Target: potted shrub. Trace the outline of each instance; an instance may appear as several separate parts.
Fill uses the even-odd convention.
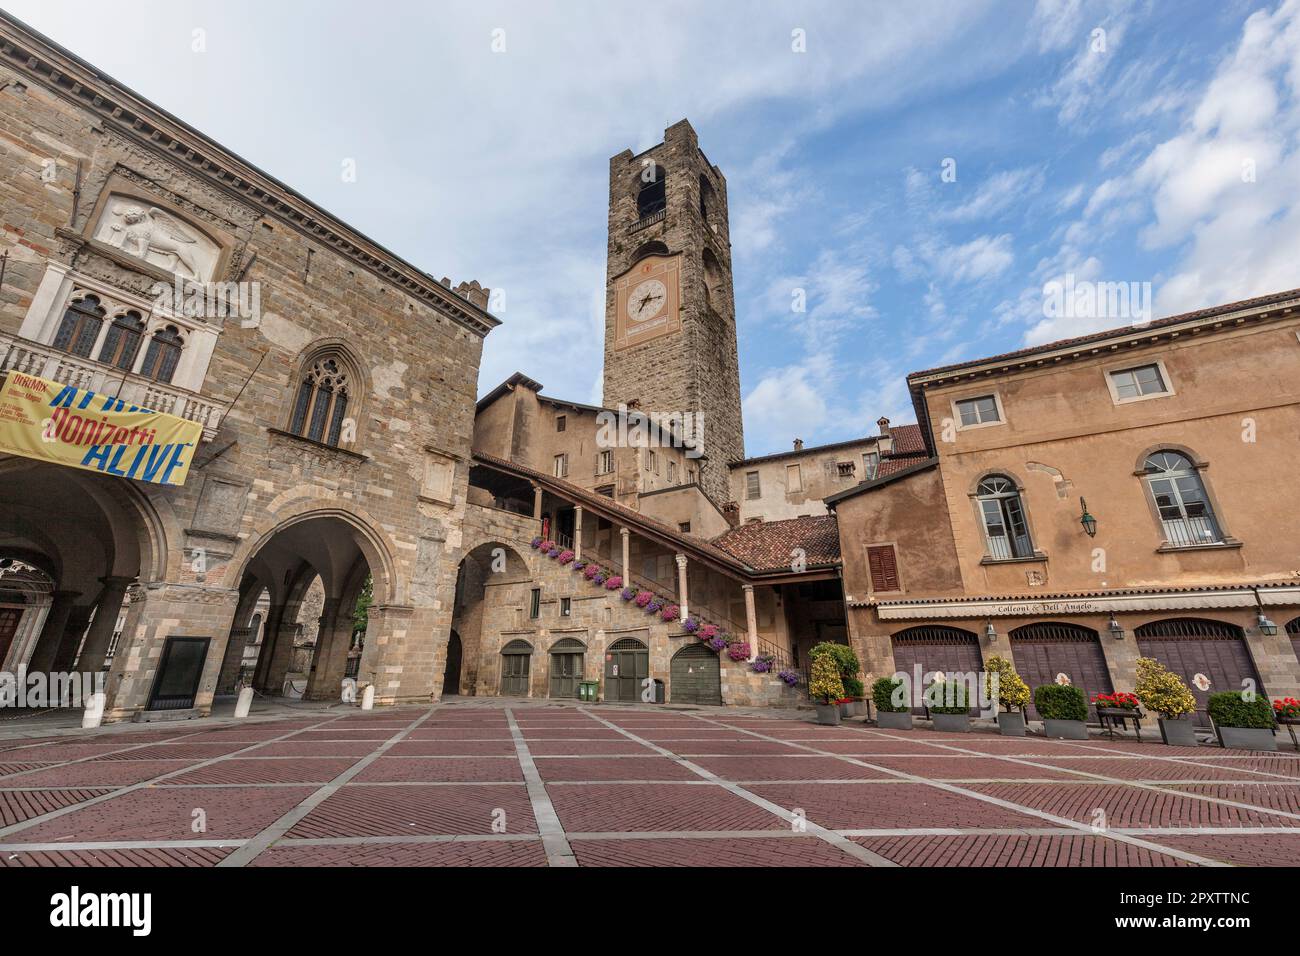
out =
[[[866,703],[864,695],[864,683],[857,677],[841,677],[845,688],[845,697],[849,700],[847,713],[842,711],[842,716],[856,716],[864,714],[866,709]]]
[[[883,729],[912,729],[913,723],[910,702],[906,700],[906,689],[902,680],[890,677],[881,677],[872,684],[872,698],[877,714],[877,726]]]
[[[935,730],[945,732],[970,732],[969,704],[966,684],[958,680],[936,680],[926,690],[925,699]]]
[[[1245,692],[1234,691],[1211,694],[1207,710],[1223,747],[1265,751],[1276,751],[1274,735],[1275,722],[1273,707],[1267,698],[1254,694],[1247,701]]]
[[[840,721],[839,701],[844,697],[844,690],[839,671],[833,659],[824,655],[813,660],[809,691],[810,697],[815,701],[817,723],[823,725],[838,725]]]
[[[1286,727],[1297,750],[1300,750],[1300,743],[1297,739],[1295,727],[1300,724],[1300,700],[1292,697],[1288,697],[1273,700],[1274,716],[1278,724]]]
[[[1158,721],[1163,742],[1168,745],[1198,746],[1194,725],[1188,717],[1196,712],[1196,699],[1181,678],[1154,659],[1146,657],[1137,659],[1136,666],[1137,679],[1135,688],[1136,696],[1149,711],[1158,715]]]
[[[985,662],[985,670],[991,680],[996,675],[999,710],[997,718],[1001,735],[1021,737],[1025,736],[1025,717],[1024,710],[1030,699],[1030,689],[1018,673],[1010,660],[994,655]]]
[[[838,669],[842,682],[847,688],[849,680],[856,680],[861,672],[861,665],[855,653],[848,645],[829,642],[821,642],[811,648],[808,655],[811,660],[824,656],[829,657]],[[851,716],[857,711],[851,694],[846,690],[840,713],[845,717]],[[859,680],[857,686],[862,687]]]
[[[1033,697],[1035,706],[1044,722],[1046,736],[1059,739],[1088,740],[1088,735],[1085,722],[1087,717],[1087,704],[1083,691],[1073,685],[1049,684],[1035,688]]]

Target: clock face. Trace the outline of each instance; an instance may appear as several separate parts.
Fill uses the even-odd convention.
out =
[[[667,303],[667,290],[663,282],[657,279],[648,279],[634,287],[628,297],[626,307],[628,318],[634,322],[643,322],[652,318],[661,312]]]

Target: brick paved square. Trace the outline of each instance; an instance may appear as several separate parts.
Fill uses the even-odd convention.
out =
[[[0,867],[89,867],[102,868],[125,867],[213,867],[232,852],[234,848],[206,847],[177,847],[73,851],[42,850],[38,851],[10,850],[0,854]]]
[[[727,780],[738,781],[781,780],[822,780],[885,779],[888,774],[831,757],[815,756],[742,756],[738,757],[697,757],[691,761]]]
[[[543,867],[547,866],[545,850],[540,840],[512,840],[508,841],[478,841],[435,843],[389,843],[337,846],[306,846],[290,843],[269,848],[253,860],[251,866],[400,867]]]
[[[0,782],[1,787],[115,787],[135,784],[177,770],[183,769],[193,764],[194,760],[142,760],[136,761],[92,760],[49,769],[38,770],[9,777]]]
[[[490,835],[495,821],[504,819],[505,833],[536,833],[537,829],[526,788],[519,784],[510,785],[447,787],[347,785],[335,792],[290,830],[288,837],[317,838],[351,836]]]
[[[548,756],[619,755],[637,755],[652,756],[656,752],[646,746],[625,738],[601,740],[527,740],[528,751],[535,757]]]
[[[1221,862],[1247,866],[1294,867],[1300,856],[1300,833],[1295,835],[1285,834],[1236,834],[1220,836],[1212,835],[1161,835],[1149,838],[1153,842]]]
[[[1037,836],[990,835],[986,836],[930,836],[875,838],[855,838],[855,842],[892,861],[904,866],[987,867],[1029,867],[1111,866],[1161,867],[1190,865],[1178,859],[1141,847],[1089,835]]]
[[[1106,784],[971,784],[970,789],[1080,822],[1094,823],[1096,810],[1103,810],[1107,826],[1140,827],[1231,826],[1298,826],[1300,822],[1261,811],[1247,810],[1196,798],[1171,789],[1154,790]]]
[[[675,838],[671,839],[577,840],[572,843],[575,854],[581,866],[746,867],[795,866],[862,866],[856,858],[816,837],[712,839]]]
[[[247,752],[247,757],[346,757],[359,758],[373,752],[378,742],[372,741],[302,741],[294,739],[259,746]]]
[[[863,757],[865,761],[878,766],[932,779],[947,780],[990,779],[1077,779],[1077,775],[1049,766],[1038,766],[995,757],[979,757],[928,754],[919,756],[895,756]],[[1046,762],[1031,758],[1038,765]],[[1080,769],[1088,769],[1085,761]]]
[[[54,790],[10,791],[0,789],[0,826],[8,826],[77,804],[109,792],[108,789],[69,789]],[[0,841],[9,839],[0,836]]]
[[[789,825],[774,815],[716,785],[594,784],[589,786],[555,787],[549,793],[562,824],[568,832],[634,832],[712,830],[784,829]]]
[[[472,740],[401,740],[388,749],[386,753],[393,756],[455,756],[516,757],[516,746],[512,739],[503,738],[499,740],[480,741]]]
[[[511,782],[524,779],[518,760],[513,758],[445,757],[440,758],[404,757],[381,757],[363,770],[353,779],[357,782],[468,782],[474,781],[495,782]]]
[[[658,781],[699,780],[699,776],[669,758],[652,756],[639,757],[589,758],[580,759],[557,757],[537,758],[535,763],[542,781],[611,781],[615,780]]]
[[[808,820],[833,829],[997,828],[1027,828],[1048,825],[1038,818],[965,795],[922,784],[890,783],[825,785],[809,784],[757,784],[748,789],[788,810],[802,808]]]
[[[209,784],[236,785],[242,784],[305,783],[323,784],[333,779],[356,762],[355,758],[306,758],[244,759],[234,758],[186,772],[166,781],[166,785]]]
[[[99,805],[77,810],[4,837],[5,842],[22,843],[141,841],[168,841],[196,839],[245,838],[255,835],[310,794],[311,787],[285,788],[151,788],[125,793]],[[205,812],[207,830],[196,833],[192,828],[198,808]]]

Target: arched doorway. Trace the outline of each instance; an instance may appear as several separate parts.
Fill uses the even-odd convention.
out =
[[[641,701],[642,683],[649,675],[649,650],[646,644],[636,638],[621,638],[608,648],[605,664],[605,700],[610,701],[635,702]]]
[[[444,671],[442,690],[442,696],[460,695],[460,688],[462,657],[462,644],[458,634],[453,628],[449,634],[446,665]]]
[[[359,620],[365,618],[372,572],[384,573],[384,568],[374,569],[369,555],[380,555],[364,529],[351,518],[334,514],[305,514],[278,528],[259,544],[243,566],[238,601],[221,672],[232,690],[241,673],[261,695],[333,701],[339,698]],[[259,643],[252,619],[261,614]],[[374,674],[358,673],[361,680],[374,680]]]
[[[721,705],[720,662],[718,654],[702,643],[694,643],[681,648],[670,661],[670,694],[672,702],[704,705]]]
[[[500,690],[501,696],[530,697],[530,665],[533,648],[526,640],[517,639],[510,642],[502,648],[501,655],[502,660]]]
[[[459,685],[469,695],[502,693],[498,667],[501,662],[501,642],[518,634],[535,635],[530,614],[532,579],[528,564],[512,546],[500,541],[487,541],[469,549],[458,564],[451,627],[459,642],[460,663]],[[444,684],[444,693],[455,693],[450,684]],[[447,662],[450,666],[451,651],[449,646]]]
[[[1289,622],[1286,626],[1286,630],[1290,638],[1293,649],[1298,661],[1300,661],[1300,616]]]
[[[578,684],[583,678],[583,669],[586,647],[581,641],[573,638],[566,638],[558,641],[550,647],[549,696],[553,698],[576,698],[578,694]]]
[[[1013,659],[1017,671],[1031,689],[1056,682],[1063,673],[1071,684],[1081,689],[1089,703],[1090,713],[1096,714],[1090,700],[1096,693],[1113,693],[1113,686],[1098,634],[1095,630],[1074,624],[1037,622],[1013,629],[1009,633]],[[1031,698],[1029,712],[1030,718],[1039,718]]]
[[[1142,625],[1134,631],[1141,656],[1156,659],[1182,678],[1196,698],[1197,706],[1196,720],[1199,726],[1210,726],[1207,709],[1209,696],[1216,692],[1244,690],[1246,681],[1253,681],[1257,694],[1266,695],[1241,629],[1228,623],[1207,619],[1182,618],[1157,621]]]
[[[928,685],[930,675],[936,672],[950,673],[977,674],[984,670],[977,634],[949,626],[926,625],[906,629],[891,637],[896,672],[903,672],[912,683],[915,704]],[[915,683],[918,666],[921,677],[919,686]],[[918,714],[924,709],[916,705],[912,710]]]

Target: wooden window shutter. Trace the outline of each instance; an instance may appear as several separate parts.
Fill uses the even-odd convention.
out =
[[[894,546],[888,545],[867,547],[872,590],[878,592],[887,592],[900,590]]]

